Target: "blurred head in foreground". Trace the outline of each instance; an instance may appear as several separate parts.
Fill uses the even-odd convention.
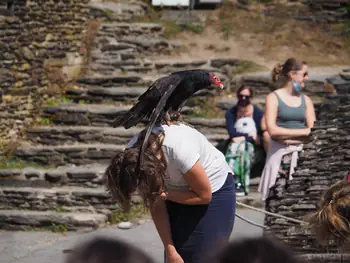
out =
[[[248,238],[233,242],[226,246],[218,255],[217,259],[214,263],[282,263],[301,263],[302,261],[296,258],[291,250],[287,247],[281,243],[276,240],[270,238],[264,237],[257,237],[255,238]]]
[[[150,257],[143,252],[136,248],[122,241],[113,239],[107,238],[98,237],[77,246],[73,250],[67,257],[65,263],[131,263],[153,263]]]

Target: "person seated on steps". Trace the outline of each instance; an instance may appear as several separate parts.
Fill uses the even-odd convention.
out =
[[[139,249],[125,242],[120,240],[103,237],[97,237],[78,245],[72,249],[66,258],[65,263],[154,263],[150,256],[145,253]]]
[[[236,196],[248,195],[249,191],[249,182],[251,174],[252,165],[259,162],[262,157],[265,154],[258,150],[261,143],[261,137],[262,133],[261,128],[261,120],[264,112],[257,106],[252,104],[251,100],[253,97],[253,88],[243,85],[238,88],[236,95],[237,97],[237,104],[228,110],[227,111],[225,116],[226,120],[226,126],[229,136],[224,152],[227,161],[236,176]]]
[[[316,211],[306,216],[306,220],[310,223],[310,228],[316,236],[316,238],[320,244],[326,244],[333,240],[339,246],[343,246],[350,237],[350,172],[346,178],[332,185],[323,195]]]

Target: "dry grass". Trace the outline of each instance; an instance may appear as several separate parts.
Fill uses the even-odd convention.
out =
[[[226,2],[224,7],[216,11],[216,15],[207,21],[213,25],[217,32],[222,32],[223,37],[229,39],[237,39],[246,43],[246,46],[256,46],[258,42],[257,54],[261,56],[273,58],[278,61],[282,60],[289,56],[293,56],[302,57],[312,63],[320,65],[337,64],[345,64],[350,62],[350,56],[349,35],[334,35],[336,25],[330,25],[326,23],[307,21],[299,21],[286,18],[288,9],[278,6],[275,8],[277,17],[268,17],[253,11],[246,11],[235,7],[233,3]],[[338,33],[346,32],[342,24],[338,26]]]
[[[100,27],[100,22],[96,20],[90,20],[88,23],[86,32],[82,40],[82,46],[80,52],[83,56],[84,58],[83,67],[81,68],[80,75],[83,76],[88,71],[88,67],[90,64],[92,57],[92,51],[94,47],[94,43]]]
[[[337,24],[317,23],[310,21],[301,21],[285,18],[287,13],[290,12],[291,8],[273,7],[278,17],[270,17],[259,14],[255,11],[267,7],[262,5],[251,5],[251,11],[247,11],[236,7],[232,2],[225,2],[224,6],[215,10],[207,10],[195,11],[197,15],[205,19],[206,25],[204,31],[200,34],[195,34],[189,31],[179,32],[172,37],[172,39],[180,40],[183,44],[184,48],[179,53],[173,53],[171,57],[165,56],[157,56],[157,59],[175,59],[182,60],[205,59],[219,57],[231,57],[253,61],[268,68],[273,67],[276,62],[282,62],[288,57],[292,56],[306,60],[313,66],[340,65],[349,64],[350,60],[350,53],[349,24]]]

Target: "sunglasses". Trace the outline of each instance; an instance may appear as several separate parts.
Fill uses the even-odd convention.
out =
[[[242,95],[241,94],[239,95],[238,96],[239,99],[243,99],[244,98],[248,99],[252,96]]]

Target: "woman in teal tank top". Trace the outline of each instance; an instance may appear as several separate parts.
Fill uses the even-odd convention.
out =
[[[277,89],[269,94],[266,99],[266,106],[264,119],[267,131],[270,138],[266,162],[259,186],[259,192],[261,192],[262,200],[266,201],[266,210],[271,211],[276,209],[274,201],[282,196],[288,180],[292,179],[292,175],[298,159],[299,152],[302,151],[303,143],[307,141],[309,137],[310,131],[314,124],[316,117],[313,103],[307,95],[302,94],[302,90],[305,86],[305,82],[308,78],[308,67],[306,62],[298,61],[294,58],[290,58],[281,66],[279,65],[275,67],[272,73],[272,79],[276,83]],[[272,225],[276,219],[268,216],[265,216],[265,224]]]

